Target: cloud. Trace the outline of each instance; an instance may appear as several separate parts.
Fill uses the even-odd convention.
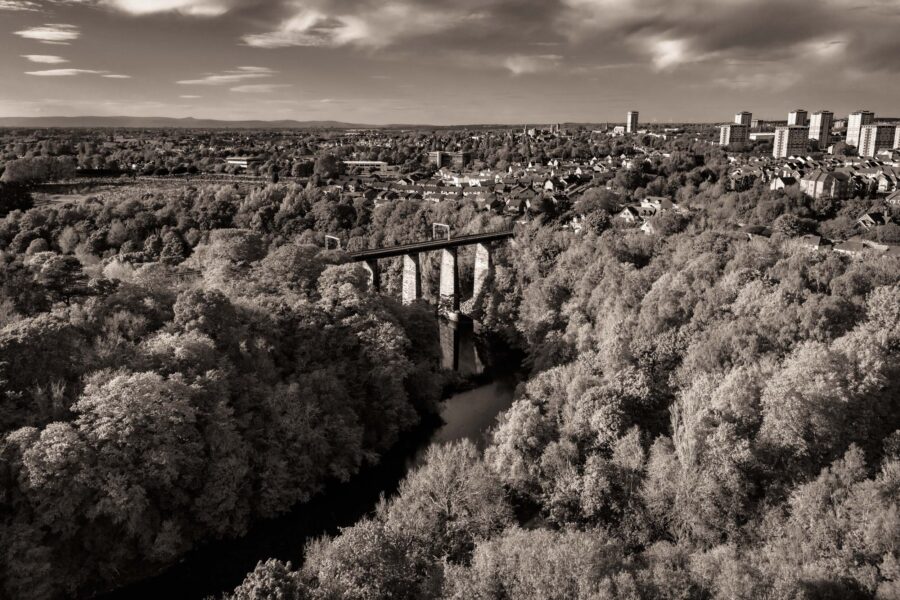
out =
[[[20,55],[30,61],[35,63],[50,64],[60,64],[70,62],[66,59],[58,56],[50,55]]]
[[[219,73],[210,73],[199,79],[180,80],[175,83],[185,85],[226,85],[238,83],[250,79],[267,78],[272,76],[278,72],[266,67],[247,66],[237,67],[237,68]]]
[[[233,8],[233,3],[225,0],[102,0],[103,4],[132,15],[138,16],[156,13],[173,12],[191,16],[204,17],[215,17],[223,15]]]
[[[26,75],[48,77],[65,77],[76,76],[84,74],[96,74],[101,75],[106,73],[106,71],[102,71],[86,69],[80,69],[71,68],[67,69],[59,69],[35,71],[25,72]]]
[[[104,70],[72,68],[61,68],[59,69],[53,69],[25,72],[26,75],[42,77],[72,77],[82,75],[98,75],[104,78],[113,79],[131,79],[130,75],[114,73]]]
[[[474,5],[468,8],[464,5],[471,0],[434,6],[410,0],[389,0],[385,1],[363,0],[336,3],[325,0],[312,0],[297,5],[293,13],[270,31],[245,35],[242,40],[248,46],[260,48],[277,48],[293,46],[329,47],[354,46],[373,48],[384,48],[404,39],[422,38],[437,33],[453,29],[464,22],[478,20],[484,16]]]
[[[260,94],[271,93],[279,89],[292,87],[292,84],[249,84],[230,88],[230,91],[241,93]]]
[[[503,66],[516,76],[535,73],[550,70],[558,66],[563,57],[555,54],[547,54],[545,55],[516,55],[506,58],[503,62]]]
[[[180,95],[179,97],[183,99],[198,99],[203,97],[199,95],[198,95]]]
[[[686,40],[680,39],[657,39],[651,45],[652,63],[659,70],[663,70],[680,65],[686,62],[697,60],[697,56],[693,55]]]
[[[170,12],[199,17],[216,17],[221,16],[240,5],[239,0],[0,0],[0,10],[15,11],[42,12],[49,6],[80,4],[105,7],[136,16]]]
[[[78,26],[67,24],[45,24],[45,25],[13,32],[23,38],[37,40],[44,43],[66,45],[71,41],[78,39],[81,35]]]
[[[0,0],[0,11],[19,11],[36,12],[40,10],[40,5],[36,2],[25,0]]]

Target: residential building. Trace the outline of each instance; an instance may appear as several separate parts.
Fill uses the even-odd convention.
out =
[[[862,126],[860,129],[858,152],[859,156],[866,157],[874,157],[879,151],[891,149],[894,142],[896,128],[892,125],[871,123]]]
[[[257,157],[243,156],[232,156],[226,158],[226,165],[235,166],[241,168],[246,169],[257,164],[259,164],[263,161]]]
[[[346,160],[342,161],[345,166],[351,169],[356,168],[360,169],[384,172],[388,170],[389,164],[385,161],[371,160]]]
[[[626,132],[630,134],[637,132],[639,116],[639,111],[629,111],[627,114],[626,128]]]
[[[881,212],[873,211],[871,212],[867,212],[857,219],[856,224],[864,230],[868,230],[874,227],[881,226],[887,224],[890,220]]]
[[[797,181],[794,177],[790,176],[780,176],[774,178],[771,182],[769,188],[771,191],[782,190],[793,185],[797,185]]]
[[[734,123],[745,126],[749,128],[752,122],[752,112],[742,111],[735,114]]]
[[[896,127],[893,145],[894,150],[895,149],[900,149],[900,124]]]
[[[787,126],[807,126],[807,111],[803,109],[795,109],[789,113],[788,117]]]
[[[811,115],[810,122],[809,139],[818,141],[821,148],[830,144],[833,119],[833,112],[824,110],[815,112]]]
[[[622,220],[627,223],[632,224],[638,222],[641,218],[640,214],[636,208],[629,206],[627,206],[619,212],[613,218]]]
[[[838,171],[832,172],[816,169],[800,179],[800,187],[803,192],[814,198],[846,199],[851,197],[852,193],[849,175],[843,172]]]
[[[759,131],[774,131],[775,127],[787,124],[785,121],[771,121],[756,119],[751,120],[751,128],[756,129]]]
[[[469,153],[463,152],[433,151],[429,153],[429,162],[434,165],[439,169],[446,166],[458,169],[463,169],[470,159]]]
[[[848,119],[847,126],[846,143],[851,146],[858,147],[862,126],[873,123],[874,121],[874,113],[867,110],[861,110],[851,114]]]
[[[743,143],[747,142],[749,138],[749,127],[746,125],[734,123],[736,124],[727,124],[719,126],[720,132],[720,138],[719,142],[721,146],[726,146],[730,144]]]
[[[797,239],[797,244],[810,250],[830,249],[833,245],[832,241],[826,238],[812,234],[807,234]]]
[[[749,134],[749,140],[753,141],[765,140],[764,141],[774,140],[775,136],[774,132],[753,132]]]
[[[801,126],[781,126],[776,128],[773,149],[773,157],[778,158],[784,158],[792,156],[800,156],[806,154],[808,139],[808,128]]]

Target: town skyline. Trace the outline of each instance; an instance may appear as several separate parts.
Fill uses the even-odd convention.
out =
[[[478,122],[442,124],[425,122],[357,123],[332,119],[302,120],[298,118],[270,119],[219,119],[193,116],[179,117],[169,117],[157,115],[140,116],[123,114],[119,115],[100,115],[96,114],[24,116],[20,115],[0,116],[0,127],[79,128],[94,128],[111,127],[115,128],[144,127],[153,128],[164,127],[187,128],[227,128],[234,125],[244,128],[253,125],[272,125],[277,128],[303,127],[322,128],[407,128],[430,127],[449,128],[519,128],[567,126],[580,127],[596,125],[609,127],[614,124],[627,124],[628,120],[625,112],[625,118],[619,119],[612,118],[582,121],[550,120],[544,121],[534,120],[518,122]],[[734,125],[727,118],[692,121],[641,119],[637,123],[638,127],[673,125]],[[753,115],[753,121],[772,125],[789,122],[788,115],[758,115],[749,111],[742,111]],[[854,111],[844,114],[822,109],[832,115],[835,121],[845,121]],[[880,113],[876,118],[880,121],[900,121],[900,116]]]
[[[797,105],[842,115],[864,108],[891,117],[900,91],[900,46],[894,33],[900,20],[898,5],[882,0],[794,2],[788,7],[772,2],[692,0],[675,5],[657,0],[612,3],[608,0],[559,0],[539,4],[517,0],[464,1],[441,7],[419,0],[399,0],[386,4],[360,0],[286,2],[279,0],[0,0],[1,34],[7,51],[0,60],[5,85],[0,94],[0,117],[69,116],[119,116],[246,120],[335,120],[352,123],[433,125],[621,122],[627,110],[640,110],[643,123],[726,122],[736,108],[775,120]],[[738,30],[711,26],[717,23],[742,23]]]

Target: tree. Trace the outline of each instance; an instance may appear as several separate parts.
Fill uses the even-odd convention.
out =
[[[472,442],[465,440],[428,448],[423,466],[408,475],[400,485],[398,496],[386,507],[382,508],[386,528],[400,536],[411,539],[417,551],[424,554],[423,559],[445,558],[454,563],[467,563],[478,540],[489,538],[512,522],[512,514],[497,478],[486,467],[480,459],[479,452]]]
[[[470,566],[450,566],[447,572],[444,597],[459,600],[469,599],[486,600],[499,597],[520,600],[535,598],[554,600],[624,597],[604,594],[616,585],[607,579],[623,568],[624,550],[600,531],[551,531],[539,529],[527,531],[514,527],[491,540],[478,543]]]
[[[343,173],[343,164],[334,154],[326,153],[322,153],[316,159],[313,174],[318,176],[320,179],[325,180],[331,179]]]
[[[69,157],[36,157],[16,159],[7,163],[0,181],[8,183],[39,183],[73,177],[75,173],[75,162]]]
[[[98,497],[93,519],[106,518],[122,527],[125,533],[141,546],[145,555],[159,559],[170,559],[185,549],[185,542],[177,532],[179,527],[185,527],[188,523],[178,523],[179,508],[186,505],[203,480],[204,446],[201,432],[197,428],[198,413],[192,399],[195,392],[176,377],[165,379],[156,373],[120,373],[106,379],[99,375],[89,381],[80,399],[71,407],[77,416],[75,424],[80,435],[95,452],[95,475],[101,479],[93,484]],[[166,539],[167,527],[174,533],[174,539]],[[134,470],[134,464],[141,464],[141,470]]]
[[[11,212],[17,210],[26,211],[33,207],[33,199],[27,186],[21,183],[13,183],[0,181],[0,218],[4,217]]]
[[[794,214],[786,213],[777,217],[772,224],[772,228],[773,232],[778,233],[787,237],[797,237],[803,234],[807,231],[807,224]]]
[[[303,570],[306,576],[317,581],[321,597],[360,600],[379,600],[384,598],[407,599],[411,600],[421,598],[424,592],[421,579],[425,567],[414,564],[406,555],[403,544],[393,538],[378,520],[364,518],[352,527],[343,529],[337,538],[319,540],[307,546],[307,560]]]
[[[270,559],[264,562],[260,561],[253,571],[249,573],[241,584],[228,596],[228,600],[305,600],[313,597],[300,580],[300,574],[292,569],[291,562],[285,563],[274,559]]]
[[[820,343],[809,342],[799,347],[784,363],[783,367],[769,381],[762,395],[763,422],[760,434],[762,438],[789,457],[796,457],[812,467],[819,466],[845,447],[844,442],[851,433],[843,428],[853,407],[852,388],[852,369],[845,357]]]
[[[81,263],[76,257],[67,255],[60,255],[50,252],[46,252],[34,255],[33,266],[40,265],[35,275],[35,280],[46,288],[53,297],[68,304],[74,296],[85,294],[87,290],[85,286],[87,279],[83,271]]]
[[[162,236],[162,248],[160,251],[160,260],[167,264],[178,264],[184,260],[189,251],[189,247],[185,243],[177,232],[169,231]]]

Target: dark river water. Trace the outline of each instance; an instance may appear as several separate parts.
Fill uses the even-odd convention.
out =
[[[98,597],[102,600],[184,599],[195,600],[218,596],[234,589],[261,559],[274,558],[292,562],[295,567],[302,563],[304,545],[309,540],[324,534],[336,534],[339,527],[347,527],[373,511],[381,495],[392,496],[409,470],[420,464],[429,445],[467,438],[484,447],[488,431],[496,421],[496,416],[512,404],[517,366],[509,364],[509,358],[484,357],[470,324],[441,323],[442,365],[478,382],[473,389],[454,394],[443,402],[440,413],[443,423],[436,427],[423,426],[417,431],[407,435],[375,465],[364,469],[347,483],[330,485],[323,493],[281,517],[257,522],[242,538],[210,542],[192,551],[180,562],[158,575]]]

